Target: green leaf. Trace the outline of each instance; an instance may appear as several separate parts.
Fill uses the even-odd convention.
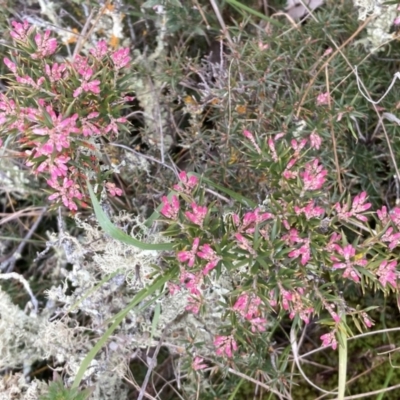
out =
[[[143,250],[155,250],[159,251],[166,250],[171,250],[175,247],[173,243],[169,243],[151,244],[142,242],[130,236],[118,228],[114,225],[112,223],[102,209],[95,195],[92,187],[89,181],[87,181],[87,185],[93,206],[93,208],[99,224],[105,232],[113,238],[129,245],[132,245],[139,248]]]
[[[141,7],[144,8],[152,8],[157,5],[160,4],[159,0],[149,0],[144,3],[143,3]]]
[[[345,329],[339,329],[337,333],[340,345],[338,350],[339,354],[339,358],[338,389],[338,399],[343,400],[345,395],[346,386],[347,366],[347,359],[348,355],[347,350],[347,335]]]

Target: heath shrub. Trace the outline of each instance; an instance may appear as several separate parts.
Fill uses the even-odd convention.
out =
[[[338,330],[352,334],[345,317],[350,317],[360,331],[375,325],[366,310],[355,309],[346,296],[350,289],[360,293],[382,291],[387,295],[398,292],[398,278],[396,249],[400,242],[400,207],[388,212],[385,207],[373,212],[365,191],[352,198],[344,198],[333,202],[329,194],[328,173],[316,155],[322,139],[315,131],[308,138],[294,139],[282,133],[259,140],[250,132],[245,129],[243,140],[251,168],[265,170],[268,183],[268,194],[263,203],[255,207],[242,207],[246,200],[236,198],[237,205],[222,207],[211,201],[211,195],[203,190],[207,185],[192,174],[180,173],[180,184],[174,187],[175,194],[169,198],[164,196],[161,213],[169,226],[165,234],[177,237],[176,259],[170,263],[177,263],[180,271],[178,280],[169,286],[171,293],[182,290],[187,291],[188,301],[187,310],[199,316],[213,312],[213,305],[204,294],[208,288],[229,278],[230,286],[225,286],[225,312],[221,319],[220,332],[214,338],[215,355],[234,359],[236,363],[249,362],[248,356],[260,353],[260,340],[267,344],[271,337],[271,331],[277,319],[287,314],[295,324],[308,324],[320,316],[319,322],[326,326],[326,333],[320,337],[322,346],[338,347]],[[199,346],[194,353],[193,369],[198,370],[207,367]]]
[[[11,73],[5,77],[8,89],[7,94],[0,94],[0,132],[3,139],[7,136],[15,137],[22,148],[27,159],[26,163],[35,175],[45,177],[50,193],[49,199],[63,204],[73,212],[80,206],[84,206],[87,199],[86,180],[103,185],[111,196],[121,195],[123,191],[107,180],[112,172],[102,168],[99,162],[101,158],[100,146],[102,137],[113,140],[128,121],[120,115],[126,102],[133,97],[127,96],[130,76],[125,69],[130,61],[129,50],[124,48],[114,51],[108,49],[106,42],[100,40],[87,56],[77,54],[70,60],[61,56],[56,39],[52,38],[49,29],[42,33],[25,22],[13,22],[11,34],[13,41],[9,56],[3,59]]]

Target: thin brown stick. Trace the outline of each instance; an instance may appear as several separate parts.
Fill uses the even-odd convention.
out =
[[[245,374],[235,370],[232,368],[228,368],[228,372],[238,376],[257,385],[262,387],[267,390],[279,396],[280,397],[282,396],[283,398],[282,394],[270,386],[263,383]],[[284,397],[287,398],[285,395]]]
[[[333,126],[332,119],[332,113],[330,113],[329,120],[330,130],[332,141],[334,155],[337,177],[339,188],[340,193],[342,194],[344,189],[343,186],[341,179],[341,173],[338,155],[337,150],[337,144]],[[328,64],[325,68],[326,84],[328,96],[328,104],[329,110],[332,110],[331,98],[330,89],[329,73]]]
[[[199,0],[193,0],[196,5],[195,6],[199,12],[205,24],[207,29],[210,29],[210,24],[209,24],[205,14],[200,5],[198,1]]]
[[[78,43],[77,44],[74,50],[72,59],[73,59],[78,55],[82,48],[85,41],[91,34],[95,28],[96,25],[109,6],[111,2],[112,1],[108,0],[107,1],[102,8],[98,14],[90,29],[89,30],[89,25],[94,15],[94,9],[91,11],[89,16],[85,24],[79,37]]]
[[[223,33],[223,34],[227,39],[229,43],[232,47],[233,49],[233,42],[230,36],[229,32],[223,19],[217,4],[216,4],[215,0],[210,0],[210,2],[214,11],[214,12],[216,15],[219,23],[222,29]]]

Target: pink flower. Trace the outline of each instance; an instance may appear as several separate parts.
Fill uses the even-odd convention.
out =
[[[238,347],[236,342],[233,338],[232,336],[217,336],[213,342],[215,347],[217,347],[216,352],[217,355],[221,356],[225,355],[229,358],[233,358],[233,352],[237,351]]]
[[[361,215],[359,214],[371,208],[371,203],[365,203],[367,196],[367,192],[362,192],[355,197],[354,197],[350,212],[347,203],[342,206],[337,202],[334,207],[338,214],[339,219],[346,220],[351,217],[355,217],[359,220],[363,222],[369,221],[365,215]],[[378,217],[381,218],[386,214],[386,209],[382,207],[382,211],[378,211]]]
[[[379,280],[383,287],[387,287],[386,286],[388,282],[392,287],[396,289],[397,287],[397,273],[396,269],[397,265],[397,261],[395,260],[389,262],[388,260],[384,260],[380,265],[378,270],[376,274],[379,278]]]
[[[193,295],[198,296],[201,294],[200,287],[200,285],[202,281],[202,276],[199,274],[196,275],[188,272],[184,270],[182,270],[180,276],[180,280],[181,284],[184,284],[185,288]]]
[[[298,249],[296,249],[288,253],[288,257],[292,258],[296,258],[300,256],[301,256],[301,261],[299,262],[303,265],[306,265],[310,259],[311,258],[310,251],[310,240],[308,239],[304,239],[304,244]]]
[[[377,210],[377,214],[380,221],[385,225],[390,221],[387,211],[387,210],[386,206],[383,206],[381,210]]]
[[[100,60],[106,55],[108,50],[107,46],[107,42],[103,40],[102,40],[98,42],[95,48],[91,49],[90,52],[96,59]]]
[[[398,207],[394,207],[390,212],[390,218],[394,223],[397,227],[398,228],[400,228],[400,208]]]
[[[389,249],[392,250],[400,244],[400,233],[397,233],[390,236],[390,240]],[[388,230],[389,231],[390,227]]]
[[[355,248],[351,245],[346,245],[343,249],[339,247],[337,249],[338,253],[344,258],[344,262],[334,263],[332,267],[335,269],[344,269],[343,277],[345,278],[349,277],[355,282],[359,282],[360,280],[358,273],[354,267],[354,265],[364,266],[368,263],[366,259],[362,258],[363,259],[356,259],[354,262],[350,259],[356,256],[356,252]],[[332,260],[337,261],[339,260],[335,257],[331,257]]]
[[[62,64],[54,63],[51,67],[47,64],[45,64],[45,72],[46,74],[49,78],[52,83],[56,82],[67,77],[68,73],[66,69],[66,64]]]
[[[300,173],[300,177],[302,178],[303,182],[303,192],[311,190],[320,190],[325,182],[325,178],[328,172],[324,169],[322,165],[319,165],[319,160],[315,159],[314,161],[306,164],[304,172]]]
[[[243,293],[236,301],[233,307],[233,310],[240,314],[244,319],[250,320],[260,315],[259,307],[262,301],[259,297],[253,294]]]
[[[309,138],[310,142],[310,147],[318,150],[320,148],[322,141],[321,137],[314,131],[313,131],[310,136]]]
[[[51,179],[54,180],[59,177],[66,176],[68,170],[67,163],[70,159],[70,157],[60,154],[53,161],[51,156],[46,160],[41,163],[36,169],[35,173],[44,172],[48,170],[51,176]],[[35,164],[31,161],[27,161],[27,166],[32,166]]]
[[[255,251],[250,243],[244,236],[239,233],[235,233],[234,236],[239,243],[239,247],[247,251],[251,254],[255,256],[257,255],[256,251]]]
[[[343,207],[340,203],[336,203],[333,208],[337,211],[339,219],[345,220],[345,221],[349,219],[352,215],[351,211],[349,211],[349,208],[347,203],[343,204]]]
[[[284,310],[289,310],[290,304],[290,302],[292,302],[294,298],[294,297],[293,293],[286,290],[282,288],[281,290],[282,300],[282,306]]]
[[[78,97],[82,92],[91,92],[95,94],[99,94],[100,93],[100,89],[99,84],[100,86],[100,81],[98,80],[94,80],[96,81],[88,82],[82,82],[81,86],[74,90],[73,95],[74,98]]]
[[[312,218],[317,218],[323,215],[324,215],[325,211],[323,208],[316,206],[315,207],[315,203],[312,199],[305,207],[302,207],[294,206],[294,210],[297,215],[304,213],[306,217],[307,221],[308,220]]]
[[[310,315],[314,312],[314,308],[307,305],[307,301],[304,296],[304,288],[298,288],[292,291],[288,291],[279,284],[281,295],[282,301],[282,308],[287,311],[290,310],[289,317],[292,319],[298,314],[301,319],[307,324],[308,324],[310,320]]]
[[[261,154],[261,150],[256,142],[252,133],[247,130],[245,130],[244,129],[243,134],[252,144],[258,153],[259,154]]]
[[[254,141],[254,137],[253,137],[252,133],[247,130],[244,130],[243,133],[244,136],[248,139],[252,141]]]
[[[185,212],[186,217],[193,223],[197,225],[202,226],[203,222],[208,210],[206,206],[200,206],[193,202],[191,205],[193,212],[189,212],[189,211]]]
[[[365,312],[363,312],[362,315],[364,324],[365,324],[367,328],[371,328],[374,324],[375,325],[373,322]]]
[[[118,70],[124,67],[129,63],[130,59],[129,52],[129,48],[122,48],[118,50],[111,54],[111,57],[114,63],[116,69]]]
[[[79,68],[78,67],[78,72],[82,77],[81,82],[81,86],[76,89],[73,93],[73,97],[75,98],[79,96],[83,91],[86,92],[91,92],[95,94],[99,94],[101,90],[99,85],[101,84],[100,80],[97,80],[89,81],[93,74],[93,69],[85,65]]]
[[[260,214],[260,210],[257,208],[253,211],[248,212],[244,215],[243,220],[243,229],[245,229],[246,233],[254,233],[256,225],[264,221],[265,221],[274,217],[274,215],[270,213],[264,213]]]
[[[114,197],[117,196],[121,196],[123,192],[120,188],[117,188],[115,184],[110,182],[107,182],[105,185],[105,186],[107,190],[110,194],[110,195]]]
[[[297,156],[301,153],[300,152],[305,146],[307,142],[307,139],[302,139],[299,143],[296,139],[292,139],[291,142],[291,146],[295,151],[295,157],[297,160]]]
[[[326,310],[327,309],[331,316],[333,320],[337,323],[339,323],[341,319],[339,315],[335,312],[333,308],[335,306],[331,305],[324,300],[323,299],[323,303]]]
[[[304,321],[306,323],[304,324],[309,324],[311,315],[314,311],[315,310],[311,307],[307,308],[300,308],[299,310],[293,309],[289,315],[289,316],[292,320],[298,312],[300,319]]]
[[[372,205],[371,203],[365,203],[367,196],[367,192],[363,192],[356,196],[355,196],[353,200],[351,212],[353,216],[354,216],[361,221],[365,222],[369,219],[367,217],[362,215],[357,215],[369,209]]]
[[[191,175],[189,178],[184,170],[179,175],[180,182],[183,186],[183,187],[178,184],[173,186],[174,190],[190,194],[193,188],[197,185],[198,181],[198,179],[195,175]]]
[[[17,73],[17,68],[16,64],[11,61],[11,60],[6,57],[5,56],[4,61],[5,65],[15,74]]]
[[[124,123],[127,121],[126,118],[122,117],[116,119],[112,118],[111,119],[108,125],[105,127],[104,132],[105,133],[113,132],[116,135],[118,135],[118,127],[117,123]]]
[[[270,137],[268,140],[268,145],[270,149],[271,153],[271,156],[274,162],[278,162],[278,156],[275,147],[274,140]]]
[[[321,336],[320,338],[322,341],[322,346],[325,347],[331,346],[333,350],[336,350],[337,346],[337,341],[335,337],[335,333],[334,332],[330,332]]]
[[[65,206],[71,210],[77,210],[77,206],[74,201],[74,199],[79,199],[79,200],[83,198],[82,194],[79,192],[78,187],[72,180],[65,177],[61,186],[57,180],[48,180],[47,183],[54,189],[58,191],[50,196],[49,196],[48,200],[54,200],[60,198]]]
[[[219,257],[208,262],[204,268],[203,267],[202,273],[205,275],[207,275],[210,271],[216,267],[220,259]]]
[[[288,234],[282,236],[282,239],[288,244],[292,245],[296,243],[302,243],[303,241],[304,240],[300,237],[298,232],[296,228],[291,228]]]
[[[249,321],[251,325],[251,331],[254,333],[258,332],[262,332],[266,331],[266,319],[264,318],[256,317],[258,318],[254,318]]]
[[[208,261],[209,261],[204,268],[202,272],[206,276],[212,269],[216,267],[221,258],[216,254],[209,244],[204,244],[206,245],[201,246],[199,252],[197,252],[197,256]]]
[[[199,313],[201,305],[201,301],[200,299],[193,296],[189,296],[188,299],[188,304],[185,308],[185,310],[197,315]]]
[[[37,135],[44,136],[48,136],[47,141],[44,141],[36,150],[35,156],[37,157],[43,155],[51,155],[55,148],[58,152],[62,152],[63,148],[69,148],[70,142],[69,135],[72,133],[80,133],[80,129],[75,125],[79,114],[75,114],[71,117],[63,118],[62,114],[58,114],[58,117],[51,106],[47,106],[46,111],[49,115],[53,124],[52,128],[45,126],[39,127],[32,129],[32,132]]]
[[[187,261],[188,261],[188,265],[189,267],[193,267],[195,261],[195,257],[199,244],[200,240],[197,236],[193,241],[192,248],[190,251],[181,251],[177,253],[177,257],[179,262],[183,263]]]
[[[192,366],[193,370],[197,371],[203,369],[207,368],[208,367],[207,364],[204,363],[204,359],[200,357],[195,357],[194,362],[193,360]]]
[[[28,36],[29,26],[28,21],[24,20],[23,24],[19,23],[15,21],[12,22],[12,26],[15,28],[10,33],[10,34],[13,39],[18,40],[25,42]]]
[[[39,88],[44,81],[44,79],[43,77],[39,78],[37,82],[34,81],[31,77],[27,75],[22,77],[17,75],[16,78],[17,82],[26,85],[31,86],[37,89]]]
[[[382,237],[381,240],[384,242],[390,242],[389,247],[390,250],[392,250],[400,244],[400,233],[397,233],[393,234],[393,227],[389,227]]]
[[[165,196],[162,197],[163,206],[160,212],[162,214],[166,217],[172,219],[176,219],[179,211],[180,206],[179,201],[176,195],[172,195],[171,201]]]
[[[56,51],[57,45],[57,40],[54,38],[50,38],[50,30],[46,30],[43,36],[39,33],[36,34],[34,38],[35,41],[37,46],[37,49],[35,53],[31,55],[32,60],[33,59],[42,59],[51,55]]]
[[[167,285],[169,292],[172,296],[177,293],[181,290],[180,286],[171,282],[168,282]]]
[[[90,120],[98,117],[99,113],[97,112],[92,112],[85,118],[81,118],[81,124],[82,124],[81,128],[83,136],[86,137],[96,135],[100,135],[101,131],[98,125],[94,122],[90,121]]]
[[[200,251],[196,253],[200,258],[208,260],[211,260],[216,258],[216,254],[209,244],[205,244],[200,247]]]
[[[95,81],[86,82],[82,82],[82,89],[86,92],[91,92],[95,94],[99,94],[100,92],[100,88],[99,86],[101,82],[99,81],[101,80],[93,80]],[[74,97],[76,97],[75,95]]]
[[[330,96],[328,92],[326,92],[318,95],[316,103],[318,105],[316,106],[327,105],[329,104]]]

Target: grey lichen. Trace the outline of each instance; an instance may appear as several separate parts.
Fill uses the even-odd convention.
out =
[[[387,4],[387,0],[353,0],[354,5],[358,8],[358,19],[364,22],[367,18],[371,18],[366,27],[367,37],[358,42],[363,44],[372,52],[380,51],[384,50],[384,45],[393,40],[394,34],[390,32],[398,12],[398,5],[394,4]]]

